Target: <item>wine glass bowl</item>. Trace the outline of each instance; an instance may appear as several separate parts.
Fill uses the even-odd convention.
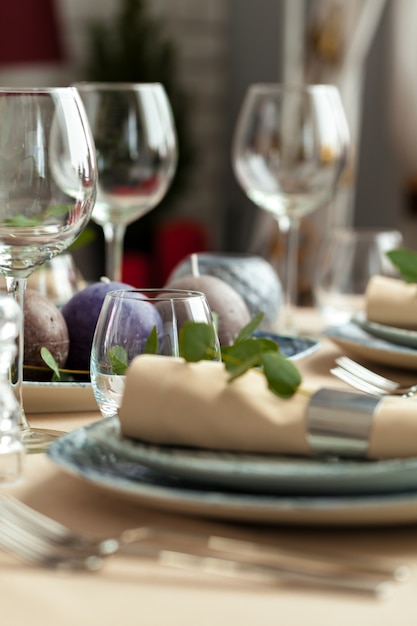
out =
[[[145,352],[174,357],[180,357],[180,332],[185,323],[189,321],[207,324],[211,329],[211,349],[214,360],[221,360],[220,345],[210,309],[203,292],[165,288],[165,289],[131,290],[117,290],[107,292],[98,320],[92,344],[90,372],[93,391],[98,405],[103,416],[108,417],[117,413],[122,397],[124,389],[125,370],[134,358]],[[153,340],[151,332],[156,332]]]
[[[124,235],[127,225],[138,219],[158,205],[167,192],[175,173],[177,161],[177,145],[174,121],[169,101],[163,86],[158,83],[87,83],[76,84],[85,106],[92,130],[96,147],[99,175],[96,204],[93,213],[93,220],[103,228],[106,247],[106,275],[111,280],[121,281],[121,266]]]
[[[92,142],[87,142],[85,124],[80,112],[82,105],[74,89],[68,88],[45,90],[9,90],[2,88],[0,92],[1,133],[0,150],[0,190],[2,201],[0,212],[0,267],[3,274],[10,275],[29,276],[33,269],[64,250],[76,239],[87,223],[94,203],[96,177],[92,166],[94,151]]]
[[[286,234],[285,264],[282,279],[284,290],[284,330],[291,330],[291,309],[296,300],[297,258],[299,220],[329,202],[335,192],[337,183],[346,163],[349,141],[348,127],[337,89],[330,85],[253,84],[248,88],[239,113],[234,134],[232,152],[232,162],[236,178],[248,197],[259,207],[273,215],[281,231]]]
[[[24,310],[24,295],[28,276],[38,267],[63,251],[77,238],[90,219],[95,200],[97,172],[94,145],[83,105],[76,89],[71,87],[64,88],[20,89],[0,88],[0,271],[5,277],[7,290]],[[55,435],[30,429],[25,416],[22,401],[23,349],[23,314],[18,342],[16,366],[12,368],[12,385],[20,402],[22,439],[27,449],[43,450]]]

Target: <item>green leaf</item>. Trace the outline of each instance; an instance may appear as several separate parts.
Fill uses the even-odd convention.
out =
[[[235,343],[240,341],[251,337],[256,329],[262,321],[264,317],[264,313],[260,312],[245,326],[241,330],[236,338]]]
[[[221,356],[225,367],[229,374],[229,383],[256,367],[260,374],[266,376],[269,389],[278,396],[285,398],[291,397],[296,391],[301,382],[301,376],[295,365],[279,352],[279,345],[271,339],[264,337],[252,337],[252,332],[256,329],[263,317],[262,313],[254,317],[249,324],[242,329],[233,345],[221,347]],[[204,359],[212,358],[216,356],[213,349],[213,330],[211,326],[203,323],[187,322],[180,331],[180,354],[186,361],[195,362]]]
[[[403,248],[399,248],[387,252],[386,255],[398,270],[403,280],[410,283],[417,282],[417,253],[413,251]]]
[[[17,228],[33,227],[41,224],[42,222],[41,218],[37,217],[28,217],[22,214],[11,217],[3,219],[3,224],[9,226],[13,226]]]
[[[295,365],[288,359],[278,352],[274,353],[269,352],[264,354],[262,358],[263,371],[267,379],[269,389],[281,397],[288,398],[294,394],[301,382],[301,376]]]
[[[157,330],[156,326],[154,326],[151,331],[146,341],[143,351],[144,354],[157,354],[158,350],[158,339]]]
[[[59,367],[55,359],[47,347],[41,347],[40,354],[42,359],[47,366],[53,371],[54,375],[53,379],[58,381],[62,378],[59,370]]]
[[[231,365],[225,368],[230,372],[229,382],[231,382],[244,374],[250,369],[258,367],[260,363],[260,359],[258,355],[248,359],[237,364]]]
[[[216,356],[214,349],[214,332],[212,326],[206,323],[186,322],[180,330],[179,339],[179,355],[189,362],[196,362],[202,360],[214,359]]]
[[[125,375],[128,365],[127,351],[121,346],[115,345],[109,350],[107,354],[112,372],[112,374],[117,375]]]
[[[224,361],[226,369],[230,372],[234,371],[239,366],[243,363],[249,361],[253,363],[252,367],[260,366],[262,361],[262,354],[269,351],[274,352],[279,350],[277,343],[267,338],[259,338],[251,337],[240,341],[239,341],[230,346],[222,347],[222,360]]]

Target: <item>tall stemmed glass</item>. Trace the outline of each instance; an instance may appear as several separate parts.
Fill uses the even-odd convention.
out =
[[[23,312],[26,282],[29,275],[38,267],[67,248],[77,237],[89,221],[94,204],[97,174],[94,145],[83,105],[76,88],[59,88],[31,89],[0,88],[0,271],[6,278],[7,291],[19,304]],[[12,369],[12,385],[21,405],[20,428],[23,442],[27,451],[43,451],[58,433],[31,429],[25,416],[22,399],[24,329],[22,316],[18,345],[16,364]]]
[[[85,106],[95,142],[99,175],[96,203],[92,219],[103,228],[106,247],[106,275],[110,280],[121,281],[123,245],[126,227],[158,205],[165,195],[173,178],[177,162],[177,145],[174,121],[169,101],[164,87],[158,83],[145,84],[131,83],[76,83]]]
[[[326,204],[334,194],[338,180],[347,160],[349,133],[346,119],[337,88],[330,85],[253,84],[248,88],[237,119],[232,148],[232,161],[236,177],[246,194],[256,205],[273,214],[286,238],[284,269],[281,277],[284,289],[284,304],[282,318],[279,322],[281,332],[294,333],[292,308],[296,301],[298,243],[300,219]]]

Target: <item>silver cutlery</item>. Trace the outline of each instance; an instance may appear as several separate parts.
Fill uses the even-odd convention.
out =
[[[164,565],[177,568],[188,568],[223,576],[272,584],[294,584],[312,586],[344,591],[359,592],[377,597],[387,597],[393,592],[395,582],[405,581],[409,575],[409,567],[378,559],[370,559],[363,555],[318,555],[279,548],[275,546],[223,537],[209,536],[150,527],[141,527],[127,530],[117,537],[98,539],[77,533],[15,499],[5,496],[0,499],[0,546],[5,551],[29,563],[55,569],[97,571],[103,566],[106,558],[118,552],[153,559]]]
[[[397,382],[382,376],[346,357],[340,357],[335,360],[338,367],[329,370],[332,374],[358,390],[374,395],[398,395],[408,397],[412,397],[417,395],[417,385],[402,386]]]

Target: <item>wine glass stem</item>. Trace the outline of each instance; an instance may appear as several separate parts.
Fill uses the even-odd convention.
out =
[[[299,219],[289,218],[286,216],[278,219],[280,231],[284,234],[285,244],[283,272],[282,273],[283,279],[284,301],[283,312],[281,318],[280,331],[291,334],[295,333],[294,314],[294,308],[297,302],[298,282],[298,254],[299,232],[300,223]]]
[[[15,299],[22,312],[21,321],[19,327],[19,331],[16,340],[17,350],[14,364],[11,369],[11,384],[16,397],[20,406],[20,418],[17,424],[21,430],[28,430],[29,426],[25,414],[23,406],[23,372],[24,350],[24,304],[27,278],[6,277],[6,286],[8,294]]]
[[[120,282],[122,279],[122,268],[123,246],[124,238],[126,227],[124,224],[119,224],[105,223],[103,228],[106,250],[106,259],[105,264],[106,276],[112,281],[116,281]]]

